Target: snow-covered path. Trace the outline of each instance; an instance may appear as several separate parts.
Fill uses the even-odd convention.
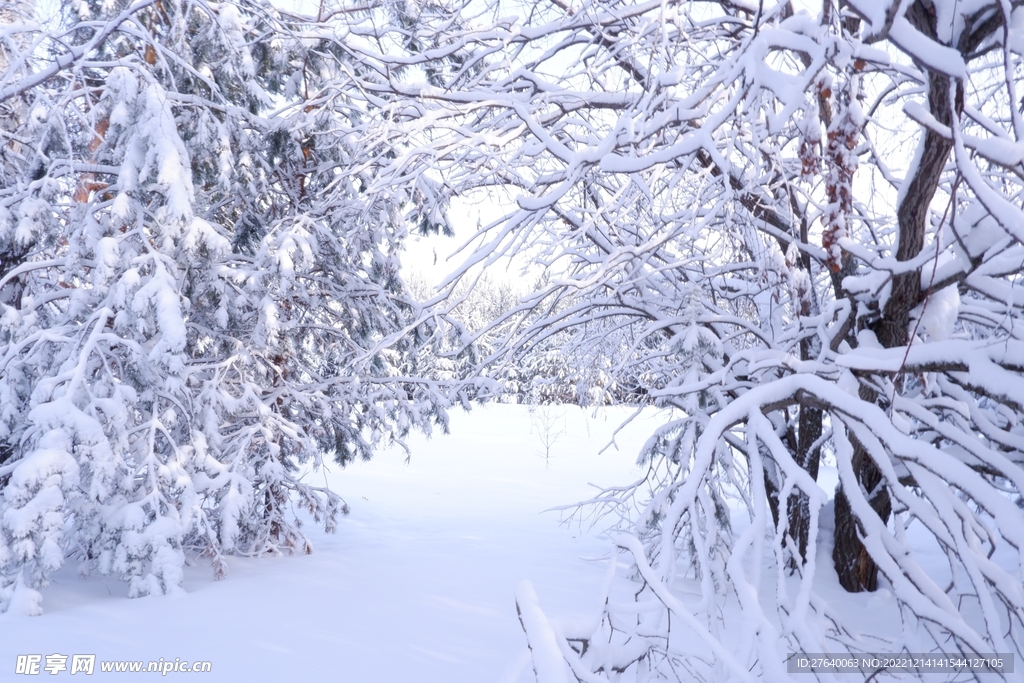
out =
[[[513,603],[516,584],[523,579],[532,580],[544,609],[553,616],[580,618],[593,616],[606,563],[590,559],[608,555],[608,544],[584,528],[559,525],[559,514],[540,511],[588,496],[587,482],[621,484],[636,478],[635,455],[654,422],[638,421],[617,437],[620,449],[597,454],[627,412],[616,409],[591,418],[578,409],[547,409],[564,418],[565,433],[554,441],[549,462],[544,461],[537,418],[524,407],[497,405],[453,415],[451,437],[413,438],[411,463],[396,449],[326,476],[353,508],[334,536],[313,530],[314,555],[263,559],[231,559],[229,580],[212,582],[209,567],[199,564],[188,572],[184,597],[128,600],[124,584],[97,576],[82,581],[67,567],[44,593],[44,615],[36,618],[0,616],[0,680],[8,680],[18,654],[96,654],[98,660],[200,660],[212,662],[212,672],[196,678],[229,682],[326,680],[359,683],[482,683],[501,680],[526,648]],[[93,679],[130,680],[143,674],[100,673],[98,662]],[[171,672],[171,679],[189,675]],[[564,429],[558,418],[553,429]]]

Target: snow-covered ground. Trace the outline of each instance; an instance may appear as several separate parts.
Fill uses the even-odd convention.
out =
[[[527,649],[513,602],[518,581],[531,580],[546,613],[564,619],[593,617],[610,547],[595,530],[560,524],[560,514],[542,511],[590,496],[589,482],[608,486],[638,479],[635,455],[658,418],[652,414],[634,422],[616,438],[620,448],[598,452],[629,412],[625,409],[606,410],[595,416],[576,408],[542,408],[533,414],[524,406],[495,405],[452,415],[452,435],[410,439],[411,460],[399,448],[382,452],[372,461],[333,470],[325,476],[353,509],[333,536],[308,527],[316,552],[308,556],[231,560],[228,580],[216,582],[202,561],[188,570],[183,597],[128,600],[124,583],[104,577],[78,578],[72,566],[62,570],[44,594],[44,615],[35,618],[0,615],[0,680],[13,680],[17,654],[96,654],[95,679],[127,680],[143,674],[100,672],[99,661],[211,661],[211,672],[196,677],[212,682],[301,681],[323,680],[368,683],[484,683],[511,678]],[[545,430],[551,458],[544,459]],[[190,675],[170,672],[171,679]]]
[[[96,654],[95,679],[126,680],[143,674],[101,672],[100,662],[209,661],[212,670],[197,677],[210,682],[333,681],[361,683],[521,683],[534,680],[515,606],[517,584],[530,580],[548,617],[575,631],[571,624],[596,618],[612,545],[601,533],[609,519],[594,527],[562,523],[563,514],[544,510],[585,499],[595,492],[588,484],[621,485],[637,480],[643,472],[634,465],[639,448],[665,416],[652,411],[633,421],[615,437],[618,447],[601,450],[631,411],[624,408],[605,409],[595,415],[570,406],[529,409],[524,406],[494,405],[452,414],[452,435],[410,438],[410,461],[399,447],[380,452],[374,460],[311,475],[319,482],[324,476],[353,510],[332,536],[307,526],[315,548],[313,555],[256,559],[233,558],[227,581],[213,582],[210,567],[200,561],[186,572],[186,595],[128,600],[126,584],[107,577],[78,578],[72,566],[62,570],[44,594],[44,614],[39,617],[0,615],[0,681],[32,679],[13,675],[18,655]],[[815,590],[855,631],[884,639],[899,636],[900,617],[887,582],[876,594],[848,594],[840,589],[829,561],[831,549],[825,533],[819,551]],[[673,583],[678,596],[696,595],[700,586],[684,571]],[[776,589],[770,572],[765,573],[760,593],[769,613]],[[928,569],[941,574],[941,555],[931,547],[922,549]],[[836,482],[835,468],[823,465],[819,483],[830,493]],[[733,511],[734,530],[745,528],[744,514]],[[615,593],[630,592],[630,581],[618,581]],[[630,570],[620,561],[620,579]],[[190,675],[171,671],[170,678]]]

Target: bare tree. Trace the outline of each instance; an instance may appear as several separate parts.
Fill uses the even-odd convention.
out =
[[[566,435],[564,407],[560,409],[550,404],[543,404],[530,406],[531,426],[541,447],[540,456],[545,460],[545,465],[549,467],[553,448]]]

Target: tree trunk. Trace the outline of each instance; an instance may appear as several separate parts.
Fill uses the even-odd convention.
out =
[[[878,586],[878,567],[862,542],[863,528],[852,508],[841,484],[835,494],[835,520],[833,562],[841,585],[849,592],[874,591]],[[892,508],[889,491],[882,482],[882,474],[859,441],[851,437],[854,449],[852,466],[858,483],[867,496],[872,509],[884,521],[888,521]],[[873,402],[878,400],[877,394],[862,384],[859,397],[863,400]]]
[[[822,413],[820,409],[802,405],[799,410],[796,461],[798,465],[806,471],[813,480],[817,480],[820,461],[820,444],[816,443],[822,433]],[[810,508],[808,495],[802,491],[796,491],[787,501],[789,520],[788,524],[790,537],[795,540],[801,561],[806,563],[808,542],[812,531],[810,527]]]
[[[823,411],[819,408],[802,404],[798,409],[796,434],[789,434],[790,448],[798,465],[807,472],[812,480],[817,480],[819,470],[821,446],[819,440],[822,434]],[[812,531],[810,527],[810,500],[807,493],[798,489],[787,500],[788,534],[796,543],[800,564],[807,562],[807,547]],[[812,288],[808,287],[806,291],[800,293],[800,315],[805,318],[820,314],[819,302]],[[800,342],[800,360],[809,361],[818,357],[821,351],[820,340],[814,336],[805,336]],[[805,253],[800,256],[800,264],[810,281],[814,279],[810,256]],[[806,220],[802,220],[800,239],[804,242],[808,242],[808,226]],[[791,557],[791,569],[796,569],[797,557]]]
[[[908,177],[897,212],[898,228],[897,260],[906,261],[914,258],[923,250],[930,206],[952,147],[952,141],[925,128],[917,166]],[[833,560],[841,585],[850,592],[875,591],[878,584],[878,567],[862,543],[863,528],[851,508],[845,490],[840,486],[836,491]],[[880,318],[872,327],[883,348],[905,347],[909,341],[910,312],[922,301],[919,269],[893,277],[892,291]],[[875,513],[884,521],[888,521],[892,508],[890,496],[877,466],[860,443],[852,438],[854,448],[853,467],[858,483]],[[950,87],[956,87],[953,108],[958,119],[963,107],[963,84],[941,73],[929,72],[928,106],[930,112],[940,124],[951,127],[956,123],[950,104]],[[906,13],[906,17],[919,31],[936,40],[936,22],[934,6],[926,0],[916,0]],[[862,384],[859,394],[864,401],[877,402],[888,399]],[[902,383],[898,377],[893,380],[898,392]]]

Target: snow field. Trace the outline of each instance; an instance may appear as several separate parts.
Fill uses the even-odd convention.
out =
[[[497,405],[452,414],[452,435],[410,439],[411,460],[398,447],[381,452],[373,460],[310,475],[319,484],[325,476],[353,509],[334,535],[326,535],[310,523],[305,528],[315,546],[313,555],[270,558],[230,558],[228,580],[215,582],[202,558],[186,570],[184,596],[127,599],[127,585],[110,577],[78,578],[72,565],[61,570],[45,593],[46,612],[36,618],[1,615],[0,681],[14,671],[16,654],[97,654],[97,660],[211,660],[213,669],[202,680],[224,682],[329,680],[356,683],[481,683],[515,674],[526,647],[515,609],[515,587],[523,579],[532,582],[545,613],[565,619],[592,618],[607,565],[608,543],[586,527],[560,525],[560,513],[541,511],[589,496],[588,481],[608,485],[637,479],[636,452],[655,422],[653,414],[635,422],[618,438],[622,449],[596,454],[629,411],[615,408],[593,418],[578,408],[549,408],[556,417],[564,416],[565,434],[555,440],[546,466],[535,422],[526,406]],[[98,663],[94,679],[124,680],[133,674],[100,673]]]
[[[606,408],[595,415],[573,407],[493,405],[452,414],[452,434],[410,438],[410,459],[398,446],[382,451],[373,460],[306,475],[311,484],[327,483],[345,498],[353,512],[328,536],[311,523],[304,528],[313,541],[314,554],[267,558],[230,558],[228,580],[213,582],[210,568],[201,558],[185,571],[185,595],[128,600],[126,584],[110,577],[78,578],[72,565],[62,569],[46,592],[46,612],[38,618],[0,615],[3,640],[0,680],[7,680],[18,654],[97,654],[97,660],[157,660],[212,661],[213,670],[203,680],[221,682],[330,680],[357,683],[523,683],[535,681],[515,603],[536,593],[541,615],[566,634],[584,634],[598,614],[612,544],[600,532],[609,519],[596,526],[560,523],[561,513],[543,511],[590,497],[596,491],[587,484],[621,485],[638,479],[643,472],[634,465],[638,449],[665,415],[652,411],[635,420],[616,437],[619,448],[599,452],[631,410]],[[900,637],[901,622],[891,588],[885,581],[875,594],[843,592],[831,566],[830,504],[821,519],[815,591],[852,631],[879,638],[863,645],[886,653],[885,640]],[[683,605],[700,601],[700,583],[681,565],[670,588]],[[632,602],[631,567],[622,555],[611,599],[621,606]],[[771,558],[767,557],[757,598],[771,616],[777,589]],[[940,551],[921,547],[931,561],[925,567],[939,583],[949,579]],[[831,497],[838,474],[824,463],[818,481]],[[740,533],[750,524],[733,504],[733,532]],[[728,623],[737,616],[734,594],[721,607]],[[124,680],[133,674],[99,672],[95,679]],[[677,624],[672,641],[697,637]],[[530,609],[533,628],[543,630],[543,621]],[[798,591],[798,578],[791,578],[786,590]],[[934,674],[925,680],[946,681],[950,676]],[[551,458],[544,460],[545,443],[550,444]]]

